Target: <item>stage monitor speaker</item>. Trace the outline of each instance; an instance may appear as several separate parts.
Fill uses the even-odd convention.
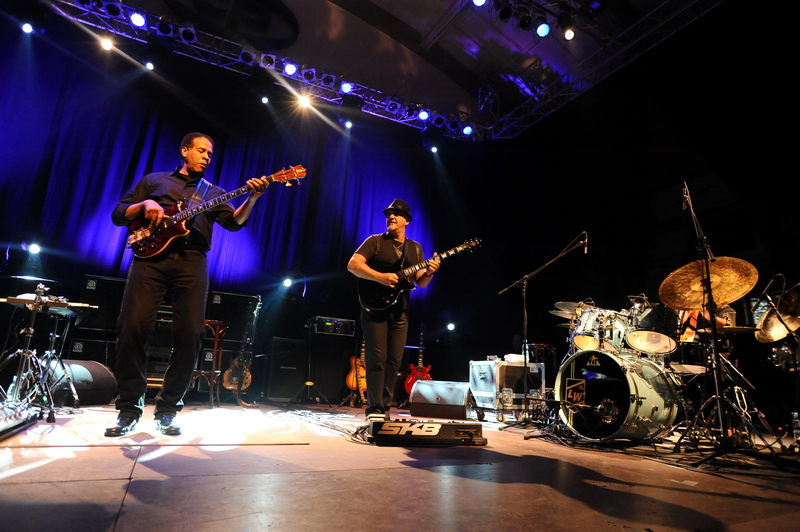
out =
[[[302,340],[277,337],[272,338],[272,352],[267,355],[269,359],[264,368],[269,370],[268,382],[267,399],[271,401],[282,402],[288,402],[293,399],[298,392],[305,385],[307,369],[307,350],[306,341]]]
[[[74,386],[81,406],[92,405],[108,405],[116,396],[117,391],[115,378],[109,368],[97,362],[89,360],[75,360],[63,359],[64,367]],[[53,361],[52,366],[55,384],[51,388],[54,403],[59,407],[68,406],[75,406],[73,396],[61,365]]]
[[[309,330],[308,337],[308,350],[311,361],[311,376],[317,392],[325,397],[314,397],[320,402],[328,401],[334,404],[340,403],[351,391],[347,386],[346,379],[350,369],[350,357],[359,355],[356,348],[356,338],[352,336],[345,336],[326,334],[319,334]]]
[[[75,327],[81,329],[115,331],[126,283],[126,279],[106,277],[85,274],[80,299],[81,303],[97,306],[97,308],[81,310],[76,319]]]
[[[409,410],[412,417],[428,417],[448,419],[469,419],[468,413],[471,409],[472,401],[468,382],[418,380],[412,388],[409,400]]]

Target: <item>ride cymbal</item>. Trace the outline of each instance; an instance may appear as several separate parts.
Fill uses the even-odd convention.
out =
[[[758,278],[758,273],[755,267],[748,262],[741,259],[729,257],[717,257],[715,261],[709,263],[711,288],[717,307],[727,305],[739,299],[748,293],[756,285]],[[699,260],[686,265],[668,275],[659,288],[659,297],[662,303],[676,310],[702,310],[706,299],[703,283],[704,277],[704,260]]]
[[[783,339],[789,334],[787,327],[793,331],[797,330],[800,326],[800,283],[787,291],[780,300],[776,306],[780,315],[770,306],[768,310],[764,313],[759,321],[755,338],[760,342],[765,343],[769,343]],[[781,317],[786,325],[781,322]]]

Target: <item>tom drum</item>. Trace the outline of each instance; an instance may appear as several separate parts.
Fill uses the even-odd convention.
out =
[[[627,330],[627,316],[614,311],[592,307],[582,310],[578,323],[572,336],[572,341],[575,351],[586,350],[601,350],[616,353],[622,348]]]
[[[653,355],[663,355],[671,353],[676,350],[679,327],[677,314],[672,309],[661,304],[654,304],[635,316],[631,332],[628,333],[626,340],[628,344],[635,349]]]

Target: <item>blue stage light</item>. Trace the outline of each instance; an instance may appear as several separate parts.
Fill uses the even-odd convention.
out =
[[[297,71],[297,65],[294,64],[290,62],[285,62],[283,71],[286,75],[291,76],[295,75]]]
[[[347,82],[343,82],[340,87],[340,91],[345,94],[349,94],[353,89],[353,85],[351,83]]]
[[[539,37],[546,37],[550,32],[550,26],[544,16],[538,16],[534,21],[533,26],[536,33]]]
[[[422,109],[418,114],[418,119],[422,121],[426,121],[430,117],[430,113],[426,110]]]

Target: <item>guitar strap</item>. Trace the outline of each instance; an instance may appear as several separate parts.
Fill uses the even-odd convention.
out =
[[[191,209],[193,207],[203,202],[211,189],[211,185],[205,178],[201,178],[198,182],[195,188],[194,194],[188,199],[187,204],[187,208]]]

